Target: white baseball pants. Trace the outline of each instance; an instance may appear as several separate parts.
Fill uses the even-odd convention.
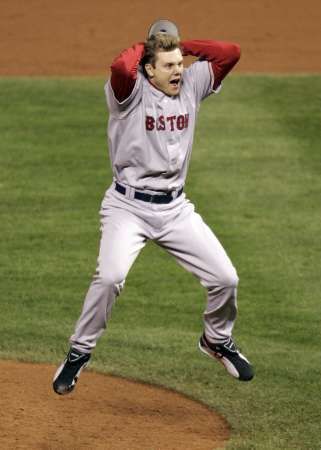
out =
[[[194,207],[183,194],[168,204],[147,203],[133,198],[133,192],[128,189],[125,196],[115,191],[114,184],[107,190],[101,209],[101,239],[97,270],[85,299],[82,312],[70,341],[72,347],[81,352],[90,353],[106,327],[115,298],[119,295],[129,271],[137,256],[148,240],[152,240],[169,252],[179,264],[198,278],[201,284],[207,291],[207,306],[204,312],[204,325],[207,338],[212,342],[221,342],[231,336],[233,326],[237,312],[236,291],[238,280],[236,271],[221,244],[199,214],[195,213]]]

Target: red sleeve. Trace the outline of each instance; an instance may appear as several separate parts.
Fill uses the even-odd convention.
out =
[[[134,46],[125,50],[117,57],[116,57],[111,66],[111,85],[115,96],[118,101],[121,102],[130,96],[134,88],[137,77],[137,72],[138,66],[144,51],[144,44],[140,43],[134,45]]]
[[[219,41],[207,40],[192,40],[188,41],[185,41],[181,43],[182,50],[184,55],[190,55],[198,57],[203,60],[206,60],[210,62],[214,73],[214,83],[213,88],[214,90],[220,85],[222,81],[238,61],[240,58],[240,48],[237,44]]]

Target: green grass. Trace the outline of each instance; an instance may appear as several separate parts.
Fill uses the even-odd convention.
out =
[[[174,388],[206,403],[224,415],[232,426],[232,437],[227,449],[240,450],[319,449],[320,400],[320,323],[321,313],[320,290],[320,170],[321,76],[278,77],[260,76],[238,76],[227,79],[221,93],[206,100],[201,108],[186,191],[200,213],[221,240],[238,270],[241,281],[239,291],[239,317],[235,329],[235,337],[255,365],[257,376],[252,383],[242,384],[225,375],[221,366],[202,356],[195,348],[202,329],[202,311],[205,305],[205,294],[195,279],[179,267],[167,254],[152,243],[143,250],[127,279],[125,290],[115,305],[109,328],[98,344],[91,367],[100,371],[134,378]],[[1,224],[0,256],[1,292],[0,357],[32,361],[59,363],[64,354],[95,266],[99,239],[99,204],[111,179],[105,134],[107,117],[102,79],[20,79],[0,79],[0,202]]]

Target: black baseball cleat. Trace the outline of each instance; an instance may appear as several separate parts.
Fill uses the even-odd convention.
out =
[[[73,390],[82,370],[87,366],[90,358],[90,354],[81,353],[75,349],[71,348],[68,353],[65,360],[57,370],[54,376],[53,381],[53,388],[56,393],[60,395],[64,395],[68,394],[73,391]]]
[[[234,377],[241,381],[250,381],[254,376],[254,372],[253,368],[250,363],[246,358],[237,348],[232,339],[233,338],[229,338],[228,341],[221,343],[210,343],[205,336],[205,334],[203,334],[200,339],[199,344],[199,349],[204,353],[210,357],[216,359],[223,364],[228,373]]]

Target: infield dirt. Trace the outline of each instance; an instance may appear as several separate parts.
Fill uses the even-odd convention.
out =
[[[161,449],[172,450],[210,450],[222,445],[228,439],[228,428],[225,420],[204,406],[172,391],[87,371],[82,376],[74,393],[64,397],[57,396],[51,389],[52,376],[55,370],[54,366],[9,362],[0,362],[0,382],[2,387],[0,417],[1,449],[66,450],[125,450]]]
[[[165,17],[175,21],[179,26],[182,38],[211,38],[234,41],[240,44],[242,49],[242,58],[234,71],[245,72],[321,72],[321,2],[317,0],[308,0],[303,3],[298,0],[232,0],[218,1],[207,0],[176,2],[165,0],[151,4],[146,0],[93,0],[89,2],[84,0],[54,0],[31,0],[24,2],[17,0],[3,0],[1,4],[0,27],[0,75],[104,75],[108,69],[112,60],[121,50],[138,41],[144,40],[149,26],[156,18]]]
[[[149,24],[157,18],[164,17],[174,20],[180,27],[182,38],[211,38],[238,42],[242,49],[242,59],[234,71],[241,72],[297,73],[321,73],[321,1],[308,0],[303,4],[298,0],[261,0],[233,0],[221,2],[208,0],[176,2],[165,0],[150,7],[150,1],[136,1],[71,0],[39,1],[3,0],[1,4],[0,27],[0,76],[47,76],[62,75],[105,76],[113,58],[123,49],[135,42],[144,40]],[[173,392],[91,372],[84,373],[74,394],[63,398],[56,396],[51,389],[51,379],[55,368],[51,366],[9,362],[2,361],[0,365],[0,379],[2,390],[0,404],[0,447],[7,449],[54,449],[157,450],[208,450],[223,446],[229,435],[228,423],[221,417],[200,404]]]

